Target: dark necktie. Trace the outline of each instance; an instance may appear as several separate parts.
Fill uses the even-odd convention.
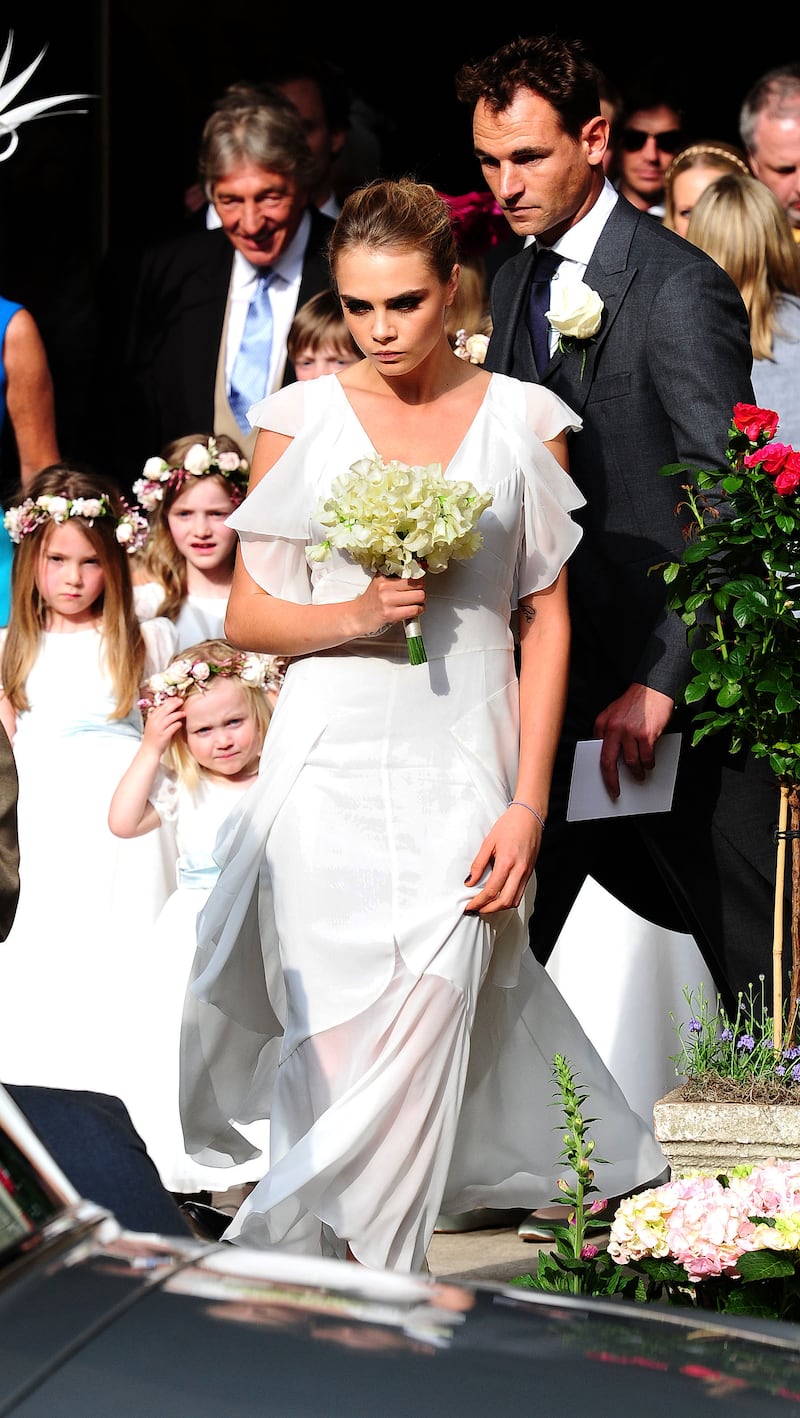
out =
[[[263,397],[266,391],[272,339],[273,321],[269,292],[269,286],[274,274],[270,268],[260,273],[247,315],[242,340],[231,375],[230,404],[242,431],[248,433],[252,430],[246,415],[248,408]]]
[[[532,269],[528,322],[537,372],[542,377],[549,363],[550,357],[549,347],[550,327],[545,315],[550,305],[550,281],[563,258],[548,248],[538,246]]]

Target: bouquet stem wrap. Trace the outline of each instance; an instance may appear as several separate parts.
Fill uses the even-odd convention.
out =
[[[421,664],[427,662],[427,656],[422,636],[420,620],[416,618],[404,623],[405,634],[407,641],[409,660],[411,664]]]

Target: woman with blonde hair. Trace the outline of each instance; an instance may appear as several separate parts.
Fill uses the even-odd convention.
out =
[[[752,383],[758,404],[781,412],[780,438],[783,442],[800,444],[800,256],[786,213],[777,198],[762,182],[752,176],[732,173],[713,181],[699,199],[689,222],[688,239],[713,258],[732,277],[748,309],[753,355]]]
[[[565,699],[570,633],[565,566],[582,533],[571,514],[585,502],[567,471],[567,432],[581,420],[554,392],[459,360],[447,338],[446,317],[457,293],[460,265],[448,206],[430,185],[404,180],[374,182],[346,197],[328,249],[332,280],[363,358],[339,373],[287,386],[250,410],[258,431],[249,495],[231,519],[240,544],[226,619],[227,639],[242,648],[291,658],[260,760],[259,784],[230,816],[216,843],[220,875],[198,920],[198,946],[182,1031],[182,1120],[190,1154],[221,1165],[246,1159],[236,1119],[270,1118],[270,1166],[225,1232],[227,1242],[349,1258],[374,1269],[422,1271],[437,1216],[482,1208],[519,1211],[550,1203],[563,1168],[551,1112],[554,1054],[561,1051],[586,1083],[609,1194],[622,1194],[661,1173],[665,1162],[650,1129],[632,1109],[528,946],[527,928]],[[435,494],[443,527],[455,492],[481,507],[479,532],[461,559],[387,575],[358,560],[359,548],[404,537],[406,513],[418,485],[410,470],[446,483]],[[342,485],[353,488],[371,525],[326,550],[326,519]],[[404,625],[415,640],[424,638],[425,658],[410,658]],[[510,622],[518,613],[519,674]]]
[[[706,187],[719,176],[731,172],[750,174],[745,154],[733,145],[721,140],[706,140],[693,143],[676,154],[665,173],[665,210],[663,225],[685,238],[693,207]]]

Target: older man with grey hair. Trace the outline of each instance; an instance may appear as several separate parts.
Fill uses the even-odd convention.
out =
[[[800,242],[800,61],[772,69],[759,78],[747,93],[741,106],[739,120],[740,135],[754,175],[775,194],[787,213],[795,240]]]
[[[191,231],[148,248],[139,262],[135,290],[121,339],[122,361],[116,360],[114,339],[100,339],[101,359],[111,363],[101,374],[105,406],[113,411],[117,434],[104,439],[104,453],[123,446],[125,464],[111,469],[123,486],[131,487],[146,458],[172,440],[195,431],[213,431],[234,437],[249,458],[254,440],[246,412],[253,402],[294,380],[296,374],[285,349],[288,332],[297,307],[329,285],[325,248],[334,221],[319,212],[310,198],[316,168],[298,111],[282,92],[273,86],[238,83],[229,87],[215,105],[203,128],[197,174],[221,221],[219,229]]]

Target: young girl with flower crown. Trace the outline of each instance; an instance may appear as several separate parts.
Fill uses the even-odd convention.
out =
[[[179,649],[205,638],[222,636],[237,542],[236,534],[225,522],[241,501],[246,490],[248,466],[237,443],[225,435],[192,434],[174,441],[164,449],[163,456],[147,459],[142,476],[134,485],[133,492],[150,519],[151,531],[134,578],[135,603],[140,619],[163,615],[177,625]]]
[[[2,633],[0,717],[13,746],[19,781],[18,819],[21,889],[17,915],[4,948],[0,1017],[0,1077],[23,1083],[94,1089],[127,1097],[145,1043],[147,994],[158,989],[158,980],[141,978],[137,963],[138,942],[151,928],[170,889],[174,870],[174,846],[166,829],[143,842],[121,842],[109,831],[107,819],[111,791],[139,747],[143,726],[138,701],[143,680],[175,650],[175,626],[161,618],[141,626],[134,612],[129,553],[139,545],[147,527],[139,513],[127,507],[114,483],[68,464],[55,464],[35,476],[24,499],[6,510],[5,525],[15,545],[10,623]]]
[[[113,795],[109,815],[109,828],[122,838],[140,837],[158,830],[165,821],[174,824],[178,846],[177,883],[142,951],[152,959],[152,977],[159,982],[148,1022],[148,1056],[138,1092],[128,1100],[130,1110],[167,1187],[175,1193],[220,1190],[258,1179],[265,1167],[252,1159],[229,1169],[205,1166],[185,1154],[179,1112],[179,1044],[185,993],[196,945],[196,919],[219,872],[213,855],[217,833],[240,795],[256,782],[259,760],[273,705],[282,677],[282,662],[268,656],[241,652],[222,639],[208,639],[179,652],[162,672],[150,677],[141,702],[146,717],[142,742]],[[252,1134],[253,1158],[267,1143],[268,1131],[263,1123],[259,1134]]]

